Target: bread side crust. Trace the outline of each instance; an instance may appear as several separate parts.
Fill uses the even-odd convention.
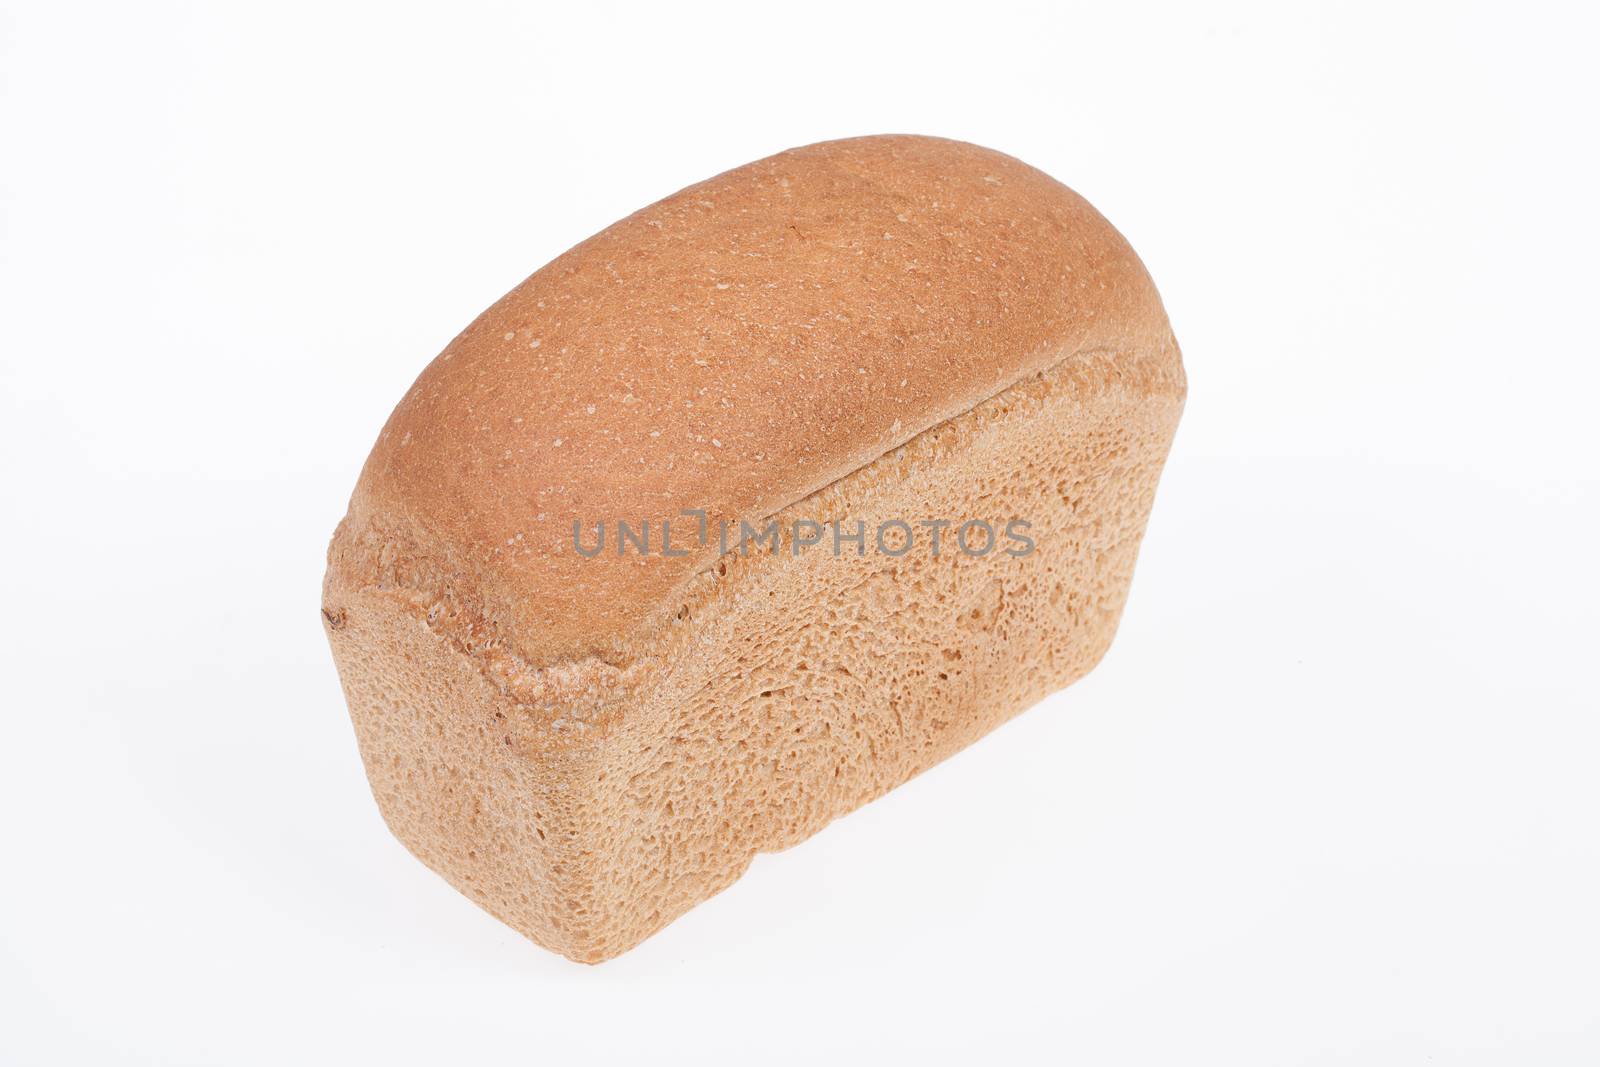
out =
[[[1028,518],[1039,541],[1031,557],[834,556],[816,552],[724,557],[691,580],[678,611],[625,661],[584,658],[530,667],[472,606],[470,577],[442,553],[407,555],[417,531],[369,530],[332,554],[323,612],[374,794],[391,829],[418,857],[481,905],[540,944],[587,963],[615,956],[737,878],[757,852],[785,848],[969,743],[1045,694],[1082,676],[1102,655],[1115,630],[1158,477],[1182,408],[1185,385],[1177,350],[1169,335],[1153,347],[1077,353],[776,513],[785,530],[796,519],[878,522],[888,518]]]

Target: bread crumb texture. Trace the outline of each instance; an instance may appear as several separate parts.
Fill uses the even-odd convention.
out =
[[[1123,240],[1081,197],[1017,160],[974,146],[929,138],[876,137],[808,146],[729,172],[642,210],[551,262],[482,315],[423,373],[384,428],[330,548],[322,612],[373,791],[386,822],[413,853],[481,906],[542,945],[586,963],[614,957],[736,879],[757,852],[786,848],[957,750],[1089,669],[1110,645],[1186,388],[1181,358],[1149,276]],[[928,551],[889,553],[792,549],[794,523],[967,520],[1027,520],[1032,553]],[[714,540],[681,556],[574,552],[573,524],[680,521],[683,508],[704,509],[710,522],[779,520],[780,550],[722,553]]]

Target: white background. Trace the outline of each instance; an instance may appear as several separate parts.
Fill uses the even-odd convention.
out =
[[[1596,160],[1595,23],[1588,6],[1142,6],[1086,5],[408,5],[6,5],[0,17],[4,538],[0,1060],[19,1063],[973,1062],[978,1056],[1107,1064],[1593,1064],[1600,1060],[1600,707],[1596,697]],[[1096,672],[939,768],[779,856],[620,960],[586,969],[532,946],[458,896],[389,837],[369,797],[318,615],[324,547],[382,419],[429,358],[482,307],[568,245],[683,184],[798,143],[882,131],[937,133],[1004,149],[1074,185],[1124,230],[1159,282],[1186,355],[1192,389],[1117,645]]]

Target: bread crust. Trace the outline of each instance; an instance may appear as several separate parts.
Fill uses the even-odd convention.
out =
[[[810,146],[734,170],[643,210],[552,262],[479,318],[426,370],[385,427],[330,549],[323,614],[378,807],[402,843],[471,898],[542,945],[589,963],[619,954],[738,877],[756,853],[786,847],[948,755],[1091,667],[1111,641],[1186,388],[1180,355],[1150,280],[1122,238],[1075,194],[1014,159],[958,142],[888,136]],[[792,552],[794,522],[1028,517],[1038,549],[1027,556]],[[714,541],[681,557],[575,553],[571,523],[676,519],[683,508],[703,508],[711,519],[779,519],[779,552],[721,553]]]
[[[1076,351],[1114,346],[1143,351],[1172,343],[1164,312],[1150,277],[1120,234],[1082,198],[1041,172],[999,152],[933,137],[880,136],[822,143],[781,153],[687,188],[611,226],[543,267],[478,317],[424,371],[387,422],[365,466],[331,553],[333,567],[359,572],[396,546],[435,569],[441,586],[473,588],[481,625],[497,646],[531,669],[593,657],[620,667],[636,660],[678,608],[689,582],[718,556],[717,544],[698,546],[684,558],[603,556],[586,560],[573,551],[573,524],[670,522],[685,508],[703,509],[714,523],[762,519]]]

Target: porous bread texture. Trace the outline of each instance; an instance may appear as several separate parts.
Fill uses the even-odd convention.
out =
[[[911,552],[899,557],[818,551],[728,556],[699,578],[653,654],[620,671],[594,659],[534,673],[559,674],[522,690],[467,649],[429,594],[383,579],[336,585],[329,629],[373,792],[392,831],[417,856],[481,906],[540,944],[584,963],[613,958],[735,880],[758,852],[786,848],[963,747],[1027,706],[1086,673],[1106,650],[1117,626],[1159,475],[1183,405],[1184,382],[1174,349],[1138,356],[1085,352],[934,429],[778,515],[786,532],[794,519],[880,521],[908,516],[1029,516],[1037,550],[1028,555]]]
[[[950,754],[1090,668],[1110,644],[1186,388],[1181,359],[1150,279],[1117,233],[1069,190],[1014,160],[972,146],[921,138],[870,138],[799,149],[713,179],[633,216],[545,267],[478,320],[424,373],[386,427],[330,548],[322,611],[373,792],[393,833],[428,866],[517,931],[577,961],[598,962],[624,951],[737,878],[756,853],[787,847]],[[686,506],[725,520],[776,518],[786,537],[778,552],[582,558],[570,549],[571,522],[675,519]],[[1027,519],[1032,554],[929,552],[924,541],[903,555],[790,549],[794,521],[861,523]],[[918,222],[898,238],[883,229],[885,212]],[[615,352],[621,363],[583,362],[573,350]],[[552,337],[562,359],[539,362]]]

